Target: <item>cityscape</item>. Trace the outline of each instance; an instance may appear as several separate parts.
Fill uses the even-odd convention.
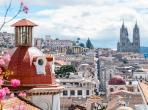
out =
[[[115,0],[114,2],[109,0],[86,0],[85,2],[82,0],[69,1],[65,0],[58,1],[50,0],[37,1],[33,0],[30,4],[29,0],[0,0],[1,9],[4,15],[0,13],[0,88],[0,110],[148,110],[148,49],[145,26],[148,1],[144,0],[126,1],[128,0]],[[101,18],[97,14],[102,12],[106,13],[106,10],[113,10],[116,6],[120,10],[115,10]],[[104,20],[96,22],[96,17]],[[116,12],[117,17],[115,21],[113,16]],[[82,6],[89,10],[79,8]],[[48,19],[43,17],[47,16],[51,16]],[[100,24],[104,22],[104,27]],[[106,24],[110,28],[105,28]],[[71,21],[67,19],[72,18],[72,23]],[[100,9],[96,7],[100,5]],[[141,20],[139,16],[143,17]],[[108,22],[107,19],[111,19]],[[96,23],[94,25],[90,23]]]

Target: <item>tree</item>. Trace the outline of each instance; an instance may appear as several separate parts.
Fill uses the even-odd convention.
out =
[[[14,74],[13,73],[11,70],[8,70],[7,65],[8,64],[10,60],[10,56],[7,54],[5,55],[3,55],[0,59],[0,104],[2,108],[2,104],[1,102],[4,98],[5,100],[5,97],[9,98],[13,96],[14,94],[14,91],[12,91],[7,87],[9,87],[13,86],[11,87],[16,88],[20,86],[20,80],[16,79],[14,79],[8,80],[8,77]],[[17,91],[16,93],[15,91],[15,95],[24,96],[26,96],[26,93],[25,92]],[[1,110],[1,107],[0,109]]]
[[[6,55],[1,56],[0,61],[0,110],[4,109],[2,108],[3,106],[1,102],[3,99],[7,98],[7,99],[14,96],[14,94],[17,95],[24,97],[26,96],[26,93],[25,92],[17,91],[18,92],[14,91],[16,92],[10,90],[8,87],[18,88],[16,87],[20,86],[20,80],[16,79],[7,80],[9,79],[7,78],[11,75],[13,75],[13,72],[10,70],[8,70],[7,66],[10,60],[10,56],[6,54]],[[13,20],[22,12],[28,13],[28,7],[24,4],[23,0],[20,0],[20,5],[17,12],[15,13],[14,11],[14,15],[9,19],[7,19],[9,12],[11,9],[12,4],[13,0],[10,0],[8,4],[8,8],[7,6],[5,13],[4,11],[4,15],[3,20],[1,25],[0,23],[0,33],[2,29],[5,25]]]
[[[86,43],[86,47],[90,49],[93,49],[94,48],[89,38],[88,39]]]
[[[7,21],[7,17],[12,5],[13,0],[10,0],[7,8],[6,9],[3,19],[2,24],[0,26],[0,32],[4,26],[8,23],[15,19],[21,12],[23,12],[27,14],[29,9],[28,8],[24,3],[24,1],[22,0],[20,0],[20,5],[17,12],[9,19]]]
[[[76,72],[76,70],[74,66],[72,65],[64,65],[60,67],[60,69],[55,71],[56,76],[59,77],[64,77],[68,78],[71,72]]]
[[[80,43],[81,48],[82,47],[85,47],[84,43]]]

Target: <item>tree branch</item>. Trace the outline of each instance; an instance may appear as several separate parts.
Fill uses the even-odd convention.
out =
[[[2,24],[0,28],[0,32],[1,30],[5,24],[6,22],[5,23],[7,15],[10,9],[12,2],[12,0],[10,0],[8,7],[6,10],[4,17],[3,23]]]
[[[6,10],[4,17],[4,19],[2,25],[0,27],[0,32],[2,29],[5,25],[5,24],[10,22],[14,19],[23,11],[22,8],[23,7],[22,4],[20,6],[16,14],[10,19],[6,21],[7,16],[12,4],[12,0],[10,0],[10,2],[7,9]]]
[[[20,7],[18,11],[12,18],[5,22],[5,23],[9,23],[10,22],[18,16],[23,10],[22,9],[22,5],[20,5]]]

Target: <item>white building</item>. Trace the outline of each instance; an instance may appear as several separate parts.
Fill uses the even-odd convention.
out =
[[[141,79],[148,80],[148,71],[146,71],[142,69],[139,69],[133,72],[133,77],[134,79],[138,79],[143,80]]]

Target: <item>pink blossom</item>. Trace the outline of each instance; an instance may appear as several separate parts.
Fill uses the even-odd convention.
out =
[[[19,86],[20,86],[20,80],[14,79],[11,80],[11,85],[15,88]]]
[[[3,59],[6,61],[10,61],[10,56],[11,55],[7,54],[3,56]]]
[[[2,74],[3,70],[2,72],[2,68],[0,68],[0,74]]]
[[[25,92],[21,92],[20,91],[19,96],[24,97],[26,97],[26,93]]]
[[[8,87],[6,87],[2,89],[4,90],[6,94],[10,94],[10,89],[9,91]]]
[[[29,10],[29,9],[25,4],[23,7],[23,11],[27,14]]]
[[[24,1],[22,0],[20,0],[21,5],[23,6],[24,5]]]
[[[4,82],[1,78],[0,81],[0,85],[3,85]]]
[[[6,95],[6,93],[4,89],[0,89],[0,100],[2,100]]]
[[[20,105],[19,108],[19,110],[26,110],[26,109],[25,105]]]
[[[14,97],[14,93],[11,93],[10,96],[12,99]]]
[[[0,65],[5,65],[5,63],[4,59],[0,59]]]
[[[26,4],[25,6],[24,0],[20,0],[20,2],[24,12],[25,13],[27,14],[29,10],[28,6]]]
[[[23,104],[17,106],[13,109],[18,110],[26,110],[26,106]]]

